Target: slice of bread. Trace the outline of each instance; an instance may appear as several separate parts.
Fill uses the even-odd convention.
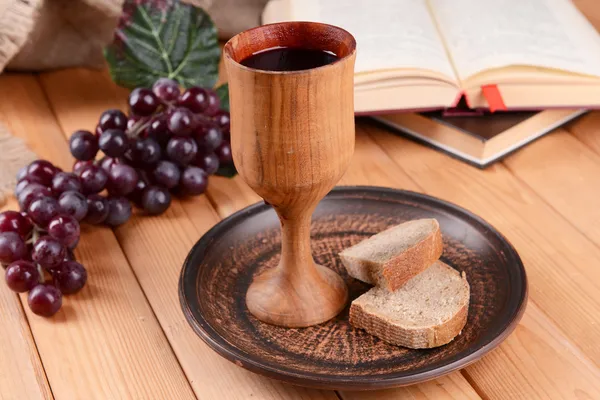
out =
[[[355,327],[363,329],[386,342],[396,345],[417,349],[437,347],[449,343],[460,333],[467,320],[470,292],[469,285],[464,274],[459,274],[456,270],[438,260],[427,270],[410,280],[399,290],[392,292],[380,287],[375,287],[352,302],[350,310],[350,323]]]
[[[342,251],[339,255],[350,276],[370,284],[381,286],[393,291],[399,288],[409,280],[426,269],[441,256],[443,249],[443,243],[439,225],[436,219],[421,219],[406,222],[383,231],[357,244]]]

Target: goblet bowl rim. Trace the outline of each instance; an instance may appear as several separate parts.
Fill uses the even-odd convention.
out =
[[[286,22],[281,22],[266,24],[249,29],[239,33],[228,40],[223,47],[223,54],[224,58],[231,61],[240,69],[257,73],[268,75],[288,75],[307,74],[313,72],[335,67],[356,54],[356,39],[350,32],[345,29],[335,25],[318,22],[308,21],[284,21]],[[308,69],[289,71],[276,71],[259,69],[248,67],[240,63],[230,54],[230,50],[233,46],[232,42],[241,35],[247,34],[253,31],[259,30],[279,25],[291,25],[289,24],[306,25],[318,25],[340,31],[351,39],[350,46],[351,50],[345,56],[341,57],[335,54],[338,59],[331,63],[317,67]],[[262,50],[269,50],[267,48]]]

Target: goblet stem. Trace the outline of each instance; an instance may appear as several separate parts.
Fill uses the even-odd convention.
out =
[[[310,232],[311,214],[292,219],[287,219],[279,214],[282,232],[282,252],[281,267],[285,269],[287,273],[295,275],[302,274],[301,268],[314,268],[314,262],[311,251],[310,242]]]
[[[310,234],[311,210],[304,214],[290,219],[278,212],[282,229],[282,253],[279,265],[275,268],[268,270],[255,278],[246,295],[246,302],[251,313],[259,319],[265,322],[288,327],[304,327],[322,323],[336,316],[346,306],[348,294],[346,285],[343,280],[337,273],[326,267],[316,264],[312,256],[310,245]]]

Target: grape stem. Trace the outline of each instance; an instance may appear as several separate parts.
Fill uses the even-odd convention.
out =
[[[127,137],[131,139],[135,139],[138,138],[140,133],[142,132],[150,125],[151,121],[150,119],[143,119],[138,121],[129,129],[126,132]]]
[[[138,121],[132,125],[132,127],[125,132],[127,137],[130,139],[137,139],[142,132],[151,124],[152,120],[151,118],[143,118]],[[174,108],[173,104],[168,103],[162,111],[167,112]]]
[[[35,244],[39,238],[40,234],[40,232],[38,228],[34,226],[31,241]],[[36,265],[39,275],[39,282],[43,284],[44,282],[44,273],[42,268],[40,264],[36,263],[34,264]]]

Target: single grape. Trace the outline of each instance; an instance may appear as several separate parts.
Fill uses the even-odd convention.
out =
[[[103,170],[108,174],[108,173],[112,167],[112,165],[119,163],[119,159],[106,156],[100,160],[98,164],[101,168]]]
[[[135,88],[131,93],[129,97],[129,106],[133,114],[143,116],[148,116],[153,114],[157,109],[159,105],[158,99],[150,89],[142,88]]]
[[[151,138],[158,142],[161,147],[164,148],[171,136],[168,130],[167,121],[165,114],[161,114],[154,116],[146,130],[146,137]]]
[[[139,178],[137,173],[133,167],[125,164],[116,164],[111,169],[108,175],[108,189],[111,195],[122,196],[129,194],[133,191]]]
[[[233,162],[232,153],[231,147],[229,143],[225,142],[214,151],[219,158],[220,163],[223,164],[229,164]]]
[[[137,170],[139,178],[134,190],[126,197],[131,201],[137,206],[141,208],[142,206],[142,196],[145,190],[149,185],[149,180],[144,170]]]
[[[31,310],[34,314],[44,317],[50,317],[57,313],[62,305],[62,294],[59,289],[53,285],[47,284],[38,284],[29,292],[28,299],[28,303]]]
[[[19,195],[26,186],[32,183],[32,182],[27,179],[27,178],[23,178],[25,179],[20,180],[15,187],[14,195],[18,198]]]
[[[82,192],[86,194],[92,194],[101,192],[106,186],[108,181],[108,176],[107,172],[103,169],[95,165],[91,165],[84,168],[80,171],[79,177],[81,182],[82,188]]]
[[[190,135],[195,127],[195,118],[193,113],[189,110],[185,108],[180,107],[173,110],[168,114],[167,119],[167,126],[169,131],[175,136],[185,136]]]
[[[80,234],[80,226],[78,221],[73,217],[69,215],[60,215],[53,218],[48,225],[48,234],[52,237],[60,241],[60,243],[67,247],[71,247],[77,244]]]
[[[213,151],[208,153],[199,153],[193,163],[193,165],[198,167],[204,170],[206,174],[211,175],[215,174],[218,170],[220,165],[219,159]]]
[[[146,188],[142,196],[142,207],[144,211],[151,215],[158,215],[163,213],[167,210],[171,203],[171,196],[168,189],[161,187],[155,186],[151,186]]]
[[[102,132],[108,129],[117,129],[123,131],[127,129],[127,123],[128,119],[126,115],[121,111],[117,109],[110,109],[103,112],[100,117],[98,125]]]
[[[208,96],[208,105],[204,112],[205,115],[212,116],[216,115],[220,108],[220,100],[217,93],[213,90],[210,89],[206,89]]]
[[[38,183],[44,186],[49,187],[56,172],[55,168],[50,162],[43,160],[36,160],[31,163],[28,167],[26,176],[30,181]]]
[[[31,183],[21,190],[19,194],[17,199],[21,210],[27,210],[29,205],[34,199],[42,197],[48,197],[52,196],[52,192],[50,188],[42,185],[38,183]]]
[[[39,283],[40,275],[36,267],[32,262],[22,260],[11,263],[6,269],[5,274],[5,279],[8,287],[15,292],[22,293],[29,291]]]
[[[87,280],[87,272],[83,265],[75,261],[63,261],[58,267],[54,268],[52,273],[54,285],[65,295],[74,294],[80,291],[84,286]]]
[[[87,201],[86,197],[82,194],[78,192],[72,191],[68,191],[61,194],[58,200],[60,214],[69,215],[73,217],[78,221],[81,221],[87,214],[88,210]]]
[[[124,131],[116,129],[108,129],[102,133],[99,139],[99,147],[107,156],[112,157],[119,157],[124,155],[128,148],[128,141]]]
[[[71,153],[75,158],[79,160],[86,161],[93,160],[97,153],[99,148],[98,142],[98,138],[88,131],[82,130],[77,130],[71,137],[69,143]]]
[[[181,176],[179,186],[183,194],[194,195],[198,195],[204,193],[207,187],[208,183],[208,177],[205,171],[198,167],[188,166],[184,170]]]
[[[198,87],[192,87],[188,89],[179,97],[178,104],[179,105],[188,109],[197,114],[204,113],[209,104],[209,97],[207,92],[205,89]]]
[[[79,160],[75,162],[72,168],[72,172],[76,174],[77,175],[79,175],[81,170],[86,167],[92,165],[94,165],[94,161],[90,160],[91,161],[83,161]]]
[[[32,257],[35,262],[46,268],[52,268],[57,266],[63,261],[66,254],[66,248],[59,240],[49,236],[42,236],[33,245]]]
[[[78,176],[73,173],[60,172],[55,175],[52,182],[52,190],[54,195],[57,196],[64,192],[69,190],[81,192],[82,190],[82,185],[80,180]]]
[[[169,161],[161,160],[152,171],[152,177],[154,182],[169,189],[174,188],[179,182],[181,173],[177,165]]]
[[[229,132],[230,128],[230,114],[228,111],[224,110],[220,110],[214,115],[213,119],[219,128],[224,132]]]
[[[189,137],[173,137],[169,142],[166,149],[166,153],[170,160],[181,166],[188,165],[191,161],[195,159],[198,149],[197,145],[194,139]]]
[[[126,198],[122,197],[113,197],[108,200],[109,214],[104,222],[108,225],[114,227],[124,224],[131,216],[132,211],[130,202]]]
[[[88,208],[87,214],[85,218],[85,222],[92,224],[99,224],[104,222],[108,215],[109,211],[108,204],[108,200],[104,197],[97,194],[93,194],[88,196],[86,201]]]
[[[21,181],[26,178],[27,174],[28,166],[25,166],[20,168],[16,175],[16,178],[17,182]]]
[[[162,153],[161,147],[157,141],[151,138],[145,138],[147,139],[142,139],[135,142],[132,148],[132,153],[131,155],[134,160],[140,163],[145,166],[150,166],[155,164],[161,159]]]
[[[52,197],[45,196],[33,200],[29,205],[27,209],[27,213],[31,220],[40,228],[45,229],[52,218],[59,214],[60,210],[59,204],[56,199]]]
[[[223,136],[221,131],[213,121],[209,123],[204,123],[200,124],[193,132],[193,136],[197,143],[199,148],[202,151],[207,152],[211,152],[217,149],[223,142]]]
[[[1,213],[0,214],[0,232],[14,232],[18,234],[21,238],[25,240],[31,233],[33,226],[31,222],[27,217],[20,213],[15,211],[6,211]]]
[[[2,232],[0,235],[0,264],[8,265],[16,261],[23,260],[27,258],[27,247],[25,243],[21,237],[17,233],[13,232]]]
[[[180,89],[178,83],[174,80],[167,78],[159,78],[154,84],[152,90],[156,97],[165,103],[171,103],[176,102],[180,94]]]

